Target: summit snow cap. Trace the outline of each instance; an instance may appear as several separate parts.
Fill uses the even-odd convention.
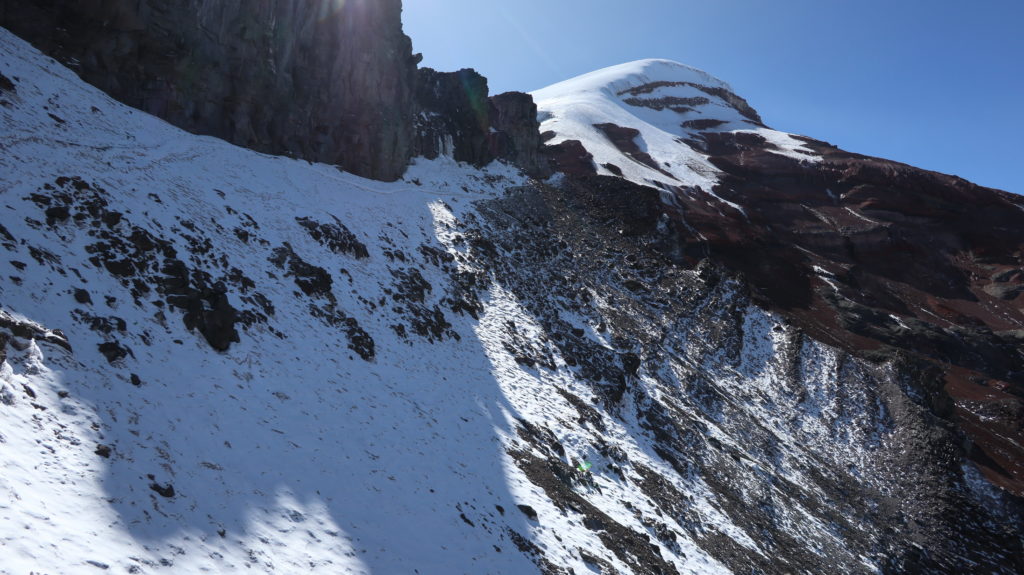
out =
[[[539,100],[558,96],[567,93],[576,93],[593,90],[607,90],[613,94],[649,83],[665,81],[686,82],[712,87],[721,88],[732,91],[731,87],[725,82],[699,69],[667,59],[644,59],[603,68],[556,84],[532,93]]]
[[[538,106],[541,131],[549,136],[547,145],[556,145],[576,139],[593,158],[593,172],[616,176],[638,183],[662,188],[695,187],[710,190],[719,183],[718,171],[707,159],[702,134],[710,132],[754,132],[768,142],[777,153],[807,161],[809,153],[800,141],[766,127],[757,112],[725,82],[701,70],[669,60],[647,59],[605,68],[564,81],[532,93]]]

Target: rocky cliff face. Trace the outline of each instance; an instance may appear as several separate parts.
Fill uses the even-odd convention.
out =
[[[417,69],[410,39],[401,31],[401,0],[348,1],[262,0],[255,2],[167,1],[28,1],[0,1],[0,26],[6,27],[78,72],[83,79],[128,104],[194,133],[214,136],[253,150],[332,164],[359,175],[388,181],[400,177],[413,155],[453,154],[457,160],[481,165],[503,158],[536,173],[542,172],[533,100],[525,94],[510,94],[488,99],[486,79],[470,70],[447,74]]]
[[[542,158],[537,109],[531,96],[523,93],[511,92],[488,97],[487,79],[469,68],[447,74],[423,67],[418,73],[416,97],[419,113],[416,124],[416,154],[431,159],[443,154],[480,167],[497,159],[504,160],[534,175],[544,175],[547,171],[547,162]]]
[[[194,133],[213,136],[259,151],[336,164],[351,172],[378,179],[392,180],[403,174],[412,150],[413,96],[416,66],[410,39],[401,32],[401,0],[375,0],[371,2],[343,2],[295,0],[223,1],[69,1],[31,2],[4,0],[0,5],[0,26],[6,27],[75,70],[82,78],[122,101]]]

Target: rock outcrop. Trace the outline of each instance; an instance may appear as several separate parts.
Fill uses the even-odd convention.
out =
[[[489,152],[487,141],[489,131],[488,90],[487,79],[470,68],[449,73],[439,72],[429,68],[421,68],[417,73],[416,99],[421,108],[417,121],[416,149],[418,154],[432,159],[442,155],[452,156],[455,160],[480,165],[486,163]]]
[[[138,2],[89,0],[0,1],[0,24],[76,71],[83,79],[124,102],[194,133],[213,136],[262,152],[336,164],[353,173],[377,179],[392,180],[403,174],[412,150],[413,94],[416,66],[410,39],[401,30],[401,0],[375,0],[371,2],[309,2],[302,0],[263,0],[240,2],[142,0]]]
[[[451,155],[455,160],[483,166],[496,159],[505,160],[531,173],[542,174],[547,171],[547,163],[542,158],[537,109],[531,96],[516,91],[489,97],[487,79],[470,68],[448,73],[423,68],[418,71],[416,98],[419,109],[417,120],[415,154],[433,159],[441,155]]]
[[[491,136],[490,143],[493,155],[536,175],[547,173],[548,166],[541,154],[541,140],[537,115],[537,107],[530,95],[520,92],[507,92],[493,96],[489,100],[490,121],[494,132]]]

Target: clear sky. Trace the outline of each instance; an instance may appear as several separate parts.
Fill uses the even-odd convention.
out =
[[[980,184],[1024,194],[1024,0],[627,0],[404,0],[403,23],[416,51],[424,53],[423,65],[447,71],[470,66],[488,77],[492,93],[511,90],[529,91],[600,68],[641,58],[667,58],[700,68],[727,82],[759,112],[770,127],[823,139],[853,152],[879,156],[964,177]]]

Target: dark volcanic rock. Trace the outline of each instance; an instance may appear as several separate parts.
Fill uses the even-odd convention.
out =
[[[522,513],[529,519],[532,521],[538,521],[538,515],[534,508],[528,505],[520,504],[517,506]]]
[[[332,290],[333,278],[324,268],[308,263],[297,254],[287,242],[284,245],[274,250],[274,254],[270,261],[280,268],[286,270],[286,276],[291,276],[298,287],[308,296],[333,298]]]
[[[409,39],[401,30],[401,0],[325,4],[300,0],[262,0],[240,3],[214,2],[210,0],[115,2],[69,0],[41,1],[3,0],[0,4],[0,24],[71,67],[86,80],[120,100],[195,133],[215,136],[262,152],[290,155],[339,165],[350,172],[379,179],[395,179],[403,173],[412,149],[413,93],[416,64]]]
[[[541,140],[537,118],[537,108],[531,95],[519,92],[509,92],[492,96],[489,101],[491,125],[494,130],[490,137],[491,151],[496,158],[504,159],[536,176],[545,176],[550,173],[546,160],[541,154]]]
[[[435,159],[438,155],[451,155],[455,160],[483,166],[496,159],[506,160],[536,175],[546,175],[547,165],[540,153],[541,145],[536,107],[530,95],[517,92],[505,93],[489,98],[487,79],[470,68],[448,73],[423,68],[418,71],[416,97],[419,108],[416,130],[416,154]]]
[[[451,155],[455,160],[485,166],[492,158],[487,142],[490,124],[489,116],[487,79],[470,68],[449,73],[439,72],[429,68],[421,68],[417,74],[416,99],[422,111],[418,120],[416,152],[428,158],[435,158],[440,155]]]
[[[637,162],[654,169],[671,178],[671,174],[667,173],[647,152],[643,151],[636,141],[636,138],[640,135],[639,131],[633,128],[624,127],[609,123],[595,125],[594,127],[602,131],[613,145],[627,156]]]
[[[16,91],[15,84],[8,78],[2,74],[0,74],[0,91],[15,93]]]
[[[74,289],[74,298],[77,303],[84,304],[92,304],[91,294],[87,290],[80,288]]]
[[[715,119],[698,119],[696,120],[690,120],[682,123],[681,126],[686,129],[698,130],[698,131],[711,129],[727,123],[727,121]]]
[[[111,210],[107,199],[107,191],[78,177],[61,176],[28,197],[49,215],[59,208],[65,219],[86,232],[94,240],[85,246],[91,264],[108,272],[129,288],[139,306],[142,298],[154,288],[165,296],[167,304],[184,312],[183,320],[187,328],[198,330],[215,349],[224,352],[232,342],[240,341],[234,325],[243,319],[229,301],[226,281],[218,281],[202,269],[192,268],[181,259],[170,241],[130,222],[124,214]],[[188,232],[183,234],[193,254],[184,256],[195,266],[199,257],[209,253],[213,248],[210,239],[193,236],[198,228],[192,222],[181,221]],[[125,332],[125,321],[119,318],[101,318],[76,310],[72,315],[89,324],[91,329],[108,334],[114,331]],[[245,291],[254,286],[244,276],[232,273],[224,279]],[[77,303],[92,304],[91,294],[82,287],[72,292]],[[226,268],[226,257],[218,260]],[[47,225],[56,226],[56,221],[49,221]]]
[[[47,219],[47,224],[52,225],[56,222],[61,222],[66,220],[71,216],[67,206],[53,206],[45,210],[45,214]]]
[[[166,261],[161,270],[165,276],[161,281],[164,294],[169,305],[184,312],[183,321],[187,329],[199,331],[213,348],[218,351],[226,351],[232,343],[240,342],[239,335],[235,326],[239,320],[238,311],[231,305],[227,293],[227,289],[223,282],[210,283],[204,274],[190,271],[181,260],[172,259]]]
[[[376,353],[376,344],[372,337],[359,324],[357,320],[338,308],[334,302],[324,305],[310,305],[309,309],[312,316],[320,319],[328,325],[339,329],[345,333],[349,341],[348,347],[366,361],[372,361]]]
[[[968,564],[977,572],[1012,574],[1020,551],[1018,502],[978,481],[974,465],[964,461],[964,435],[946,420],[961,410],[972,412],[991,434],[982,455],[997,447],[1012,454],[1013,441],[996,437],[1020,421],[1014,402],[953,403],[944,387],[948,368],[920,354],[890,349],[882,366],[864,358],[865,350],[827,348],[813,340],[796,307],[765,315],[751,300],[751,290],[765,306],[765,285],[751,287],[745,259],[729,265],[718,250],[729,240],[740,244],[749,225],[728,219],[733,212],[697,213],[697,207],[717,200],[697,190],[683,190],[685,212],[663,202],[659,191],[609,176],[567,177],[557,186],[529,186],[485,203],[482,221],[463,230],[472,259],[521,304],[537,326],[529,341],[515,341],[513,323],[502,337],[507,353],[527,371],[555,371],[545,357],[561,358],[587,391],[554,388],[569,404],[558,421],[516,424],[523,448],[509,451],[521,471],[584,530],[590,529],[604,547],[637,573],[670,573],[665,552],[679,556],[681,534],[735,573],[866,572],[866,561],[887,572],[958,573]],[[605,421],[635,421],[649,436],[651,449],[687,487],[694,482],[707,486],[710,504],[745,533],[754,534],[763,553],[744,546],[701,516],[695,494],[668,479],[674,474],[648,468],[627,453],[604,443]],[[607,514],[591,497],[610,481],[642,494],[659,508],[654,514],[627,506],[642,528],[627,526],[619,514]],[[903,337],[900,325],[885,312],[865,306],[856,310],[865,326],[884,326],[892,337]],[[765,243],[769,265],[789,261],[792,267],[776,270],[787,287],[806,262],[774,257],[785,246]],[[573,453],[559,441],[567,425],[586,438],[594,454]],[[701,219],[701,234],[717,234],[702,258],[686,243],[699,240],[689,216]],[[824,317],[831,309],[814,283],[804,294]],[[582,455],[595,464],[588,474],[574,466]],[[792,530],[779,521],[784,517],[814,527]],[[989,464],[994,472],[1011,471],[993,457]],[[989,276],[1011,281],[1016,275],[999,270]],[[846,448],[865,455],[847,461]],[[806,431],[821,424],[821,434]]]
[[[55,345],[71,353],[72,348],[64,334],[59,330],[47,330],[41,326],[33,323],[19,320],[0,310],[0,365],[6,360],[6,351],[8,343],[19,349],[24,347],[20,342],[34,340]]]
[[[312,238],[335,253],[345,253],[360,259],[369,258],[369,253],[366,246],[339,220],[335,217],[335,223],[323,223],[307,218],[295,218],[299,225],[306,229]]]
[[[212,348],[218,351],[225,351],[229,348],[231,343],[236,343],[240,341],[235,325],[238,320],[237,310],[231,305],[228,299],[226,287],[220,282],[208,288],[194,292],[186,304],[184,319],[185,326],[189,329],[196,329],[201,333]]]
[[[645,99],[635,98],[627,98],[623,100],[626,104],[634,106],[645,107],[659,111],[667,109],[680,113],[692,111],[694,106],[707,105],[711,101],[705,97],[668,97],[650,98]]]
[[[627,103],[655,109],[663,109],[681,106],[691,106],[700,105],[707,102],[707,98],[669,98],[639,99],[635,96],[647,95],[660,88],[680,86],[687,86],[695,88],[706,94],[720,98],[746,118],[757,125],[762,125],[762,121],[758,113],[741,97],[722,87],[709,86],[692,82],[662,81],[655,81],[639,85],[619,92],[619,96],[629,95],[634,97],[626,99]]]
[[[149,488],[161,496],[165,498],[173,498],[176,494],[175,490],[172,484],[161,485],[155,482],[150,483]],[[152,479],[152,476],[149,477]]]
[[[596,170],[592,154],[587,150],[579,140],[566,140],[557,144],[545,146],[543,152],[554,171],[576,176],[596,174]]]
[[[132,351],[128,348],[123,346],[118,342],[114,341],[110,341],[99,344],[98,347],[99,351],[104,355],[109,363],[113,363],[121,360],[128,356]]]

